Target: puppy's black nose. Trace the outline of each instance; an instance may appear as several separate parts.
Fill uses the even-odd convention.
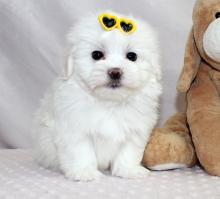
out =
[[[108,74],[111,79],[114,80],[119,80],[121,77],[123,73],[121,69],[119,68],[112,68],[108,70]]]

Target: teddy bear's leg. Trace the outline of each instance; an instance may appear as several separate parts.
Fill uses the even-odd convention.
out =
[[[166,123],[163,128],[159,128],[155,129],[146,147],[142,163],[145,166],[153,170],[165,170],[193,166],[196,162],[196,158],[194,150],[186,123],[186,118],[185,114],[181,113],[177,113],[177,114],[170,118]]]
[[[196,150],[197,156],[201,164],[206,170],[209,174],[220,176],[220,103],[219,94],[209,75],[209,72],[203,67],[199,70],[198,74],[187,95],[188,106],[187,111],[187,118],[192,136],[193,141]]]

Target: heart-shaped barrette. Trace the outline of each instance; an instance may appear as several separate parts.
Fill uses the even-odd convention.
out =
[[[109,31],[114,30],[112,29],[118,28],[121,32],[125,34],[129,34],[133,33],[136,29],[136,25],[132,20],[123,18],[119,18],[113,15],[108,13],[100,14],[98,18],[101,25],[104,30]]]
[[[136,26],[133,22],[132,20],[121,18],[120,21],[120,25],[118,27],[121,32],[132,33],[136,30]]]
[[[106,13],[99,15],[99,21],[100,23],[104,29],[105,30],[110,31],[114,29],[118,26],[118,18],[116,16],[109,14]]]

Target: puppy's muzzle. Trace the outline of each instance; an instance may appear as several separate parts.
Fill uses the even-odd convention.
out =
[[[123,73],[123,71],[119,68],[112,68],[107,71],[109,72],[107,72],[110,79],[110,81],[108,85],[109,87],[113,88],[117,88],[121,86],[121,80]]]

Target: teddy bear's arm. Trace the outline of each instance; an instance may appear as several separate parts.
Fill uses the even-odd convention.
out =
[[[210,174],[215,175],[220,175],[220,101],[219,94],[209,74],[212,69],[203,63],[199,70],[198,74],[189,91],[187,95],[187,100],[188,104],[187,111],[187,119],[190,129],[198,158],[200,162]]]

